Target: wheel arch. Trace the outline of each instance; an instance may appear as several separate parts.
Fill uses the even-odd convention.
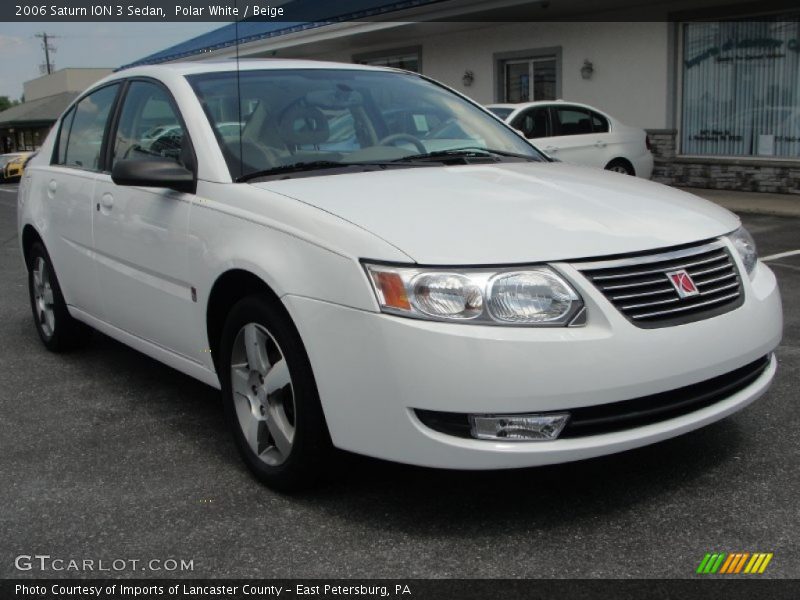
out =
[[[622,164],[629,169],[631,173],[635,176],[637,171],[631,161],[624,157],[619,156],[609,160],[604,168],[608,169],[615,164]]]
[[[31,249],[34,243],[39,242],[47,249],[41,236],[32,224],[26,224],[23,229],[21,237],[22,241],[22,249],[25,265],[30,269],[30,255]]]
[[[291,318],[273,288],[262,278],[251,271],[243,268],[231,268],[218,276],[211,287],[206,308],[206,327],[210,351],[215,369],[219,372],[219,346],[226,318],[233,306],[242,299],[248,296],[256,294],[262,294],[273,300],[276,306],[281,306],[291,322]]]

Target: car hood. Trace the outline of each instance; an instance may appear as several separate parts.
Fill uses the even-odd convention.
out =
[[[473,265],[554,261],[635,252],[705,240],[730,232],[739,226],[738,218],[726,210],[690,194],[635,177],[558,163],[506,163],[502,164],[407,168],[364,173],[327,175],[261,182],[252,185],[287,196],[335,215],[373,233],[422,264]]]

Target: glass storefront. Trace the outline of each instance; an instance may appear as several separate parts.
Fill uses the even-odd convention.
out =
[[[683,34],[681,153],[687,155],[776,158],[800,158],[800,20],[794,15],[773,20],[688,23],[684,25]]]

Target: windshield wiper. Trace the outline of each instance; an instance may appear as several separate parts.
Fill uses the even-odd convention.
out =
[[[514,158],[528,161],[541,162],[538,157],[499,150],[480,147],[463,147],[411,155],[396,159],[380,161],[342,162],[326,160],[307,161],[278,166],[245,174],[236,179],[237,182],[246,182],[254,179],[294,173],[331,169],[352,169],[368,167],[384,168],[415,164],[422,165],[431,164],[427,161],[442,161],[450,159],[484,158],[493,157]]]
[[[335,161],[320,160],[312,161],[300,162],[274,167],[245,174],[236,179],[237,182],[245,182],[256,178],[295,172],[310,171],[343,167],[348,165]]]
[[[495,157],[514,158],[535,162],[541,162],[537,157],[500,150],[481,147],[463,147],[412,155],[397,159],[392,162],[399,162],[432,159],[465,158]]]
[[[318,160],[293,163],[245,174],[236,179],[236,182],[246,182],[254,179],[294,173],[307,172],[330,169],[363,170],[370,167],[374,167],[382,169],[389,168],[395,168],[405,166],[409,166],[415,161],[410,161],[403,163],[394,160],[388,161],[371,161],[349,162],[341,162],[325,160]],[[423,163],[418,166],[431,166],[430,163]]]

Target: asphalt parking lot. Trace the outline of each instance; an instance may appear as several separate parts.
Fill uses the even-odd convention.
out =
[[[32,323],[16,233],[15,186],[0,186],[0,365],[0,577],[42,576],[41,572],[18,572],[13,559],[22,554],[44,554],[66,559],[193,559],[194,571],[168,575],[198,577],[691,577],[706,551],[774,552],[766,577],[800,577],[800,396],[800,254],[769,261],[780,281],[785,309],[785,335],[778,352],[779,373],[769,393],[744,411],[704,429],[655,446],[574,464],[506,472],[445,472],[397,465],[347,455],[335,483],[299,496],[282,496],[261,486],[246,472],[226,431],[217,392],[99,334],[87,350],[68,355],[50,355],[39,342]],[[748,215],[744,219],[764,256],[800,249],[800,219]],[[165,572],[122,572],[127,576],[164,576]],[[88,574],[48,572],[50,576],[84,576]]]

